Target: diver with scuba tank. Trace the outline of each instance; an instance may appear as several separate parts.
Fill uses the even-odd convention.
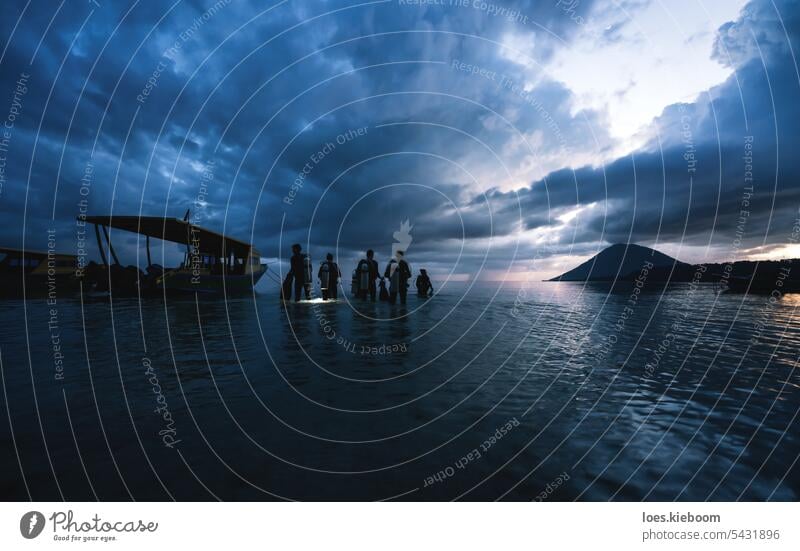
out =
[[[374,251],[371,249],[366,252],[366,258],[361,259],[357,267],[355,276],[357,280],[358,286],[357,296],[361,299],[366,299],[368,294],[373,303],[376,299],[376,281],[380,276],[378,263],[374,259]]]
[[[420,273],[416,280],[416,285],[418,296],[424,297],[426,298],[433,295],[433,291],[434,292],[432,283],[427,273],[426,269],[420,269]]]
[[[384,275],[385,278],[389,279],[390,284],[389,293],[389,301],[392,305],[396,303],[397,295],[399,294],[401,304],[406,304],[406,300],[408,287],[408,282],[411,277],[411,270],[409,265],[404,258],[404,252],[399,249],[396,253],[395,258],[391,259],[386,268]]]
[[[294,299],[296,303],[301,299],[301,290],[303,291],[307,300],[311,299],[312,271],[312,266],[310,257],[302,252],[302,248],[300,244],[292,244],[292,250],[293,254],[290,260],[290,272],[287,276],[286,280],[286,284],[291,284],[290,276],[294,282]]]
[[[318,274],[323,301],[330,299],[337,300],[338,296],[337,288],[339,279],[341,278],[341,273],[337,264],[333,260],[333,255],[329,252],[326,257],[326,261],[321,264]]]

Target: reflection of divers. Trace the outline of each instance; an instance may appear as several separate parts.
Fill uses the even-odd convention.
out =
[[[416,285],[417,291],[419,296],[426,297],[433,295],[433,288],[432,283],[425,269],[420,269],[420,273],[416,280]]]
[[[359,292],[359,287],[358,270],[354,269],[352,273],[351,284],[351,294],[355,297],[357,297]]]
[[[313,283],[313,270],[311,260],[309,255],[304,255],[304,261],[303,280],[305,291],[306,297],[308,298],[311,292]]]
[[[341,273],[337,264],[333,260],[333,254],[327,253],[326,261],[321,264],[318,274],[323,301],[329,298],[334,300],[338,298],[337,286]]]
[[[369,265],[367,259],[362,259],[359,263],[356,271],[357,285],[357,294],[358,298],[365,299],[367,295],[369,287]]]
[[[370,249],[366,254],[366,258],[361,259],[354,274],[355,284],[355,294],[362,299],[366,299],[368,293],[373,303],[376,299],[376,281],[379,277],[379,269],[377,261],[374,260],[374,251]]]
[[[301,290],[304,291],[306,300],[311,298],[312,268],[310,257],[301,253],[301,245],[295,244],[291,246],[293,254],[290,260],[290,270],[285,279],[283,285],[284,297],[287,297],[291,289],[292,283],[294,281],[294,300],[299,302],[301,295]]]
[[[401,304],[405,304],[407,295],[408,281],[411,277],[411,270],[409,265],[404,258],[404,252],[398,250],[396,254],[396,259],[392,259],[387,266],[384,275],[390,281],[389,300],[393,305],[396,301],[397,296],[399,293]]]

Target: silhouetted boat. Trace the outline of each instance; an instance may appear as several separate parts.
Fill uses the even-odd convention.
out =
[[[74,291],[78,286],[79,279],[76,275],[77,256],[49,251],[48,252],[7,248],[0,248],[0,297],[6,298],[39,297],[52,297],[61,296],[65,293]]]
[[[724,292],[737,293],[744,293],[764,295],[773,295],[778,296],[783,294],[800,292],[800,281],[793,279],[781,279],[773,276],[769,277],[738,276],[729,278],[722,287]]]
[[[123,294],[173,293],[234,294],[250,291],[267,270],[266,266],[261,264],[259,252],[250,244],[176,218],[128,216],[92,216],[84,218],[86,222],[94,225],[103,265],[87,266],[86,275],[95,291]],[[134,266],[123,267],[120,263],[109,236],[108,227],[145,235],[147,267],[145,273]],[[186,245],[183,261],[176,268],[165,268],[151,261],[150,238]],[[106,254],[106,249],[112,260],[110,264]],[[105,240],[105,246],[101,237],[101,229]]]

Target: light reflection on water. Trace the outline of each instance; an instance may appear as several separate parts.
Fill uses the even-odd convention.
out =
[[[282,304],[271,294],[227,301],[146,301],[140,306],[136,301],[114,300],[112,326],[108,302],[80,302],[60,300],[57,315],[65,368],[64,381],[55,379],[48,307],[43,302],[29,301],[30,369],[20,302],[0,302],[3,373],[19,456],[34,499],[60,499],[46,453],[67,499],[94,499],[77,458],[76,445],[100,499],[129,499],[160,499],[196,499],[254,499],[380,499],[410,492],[409,499],[532,499],[563,472],[571,477],[548,499],[797,499],[800,487],[794,462],[799,455],[796,418],[799,406],[797,295],[772,303],[762,296],[717,295],[711,287],[642,293],[631,309],[628,292],[595,285],[537,282],[524,290],[477,285],[469,290],[452,284],[430,301],[410,295],[408,306],[354,302],[357,312],[342,296],[336,303]],[[150,358],[175,425],[180,453],[163,446],[152,385],[142,370],[142,357]],[[2,486],[8,499],[28,497],[16,466],[4,470]],[[476,448],[481,456],[462,467],[452,467]],[[430,485],[430,477],[450,467],[454,474]],[[0,430],[8,450],[14,447],[7,423]],[[520,423],[497,438],[497,431],[515,418]],[[32,371],[42,428],[33,401]]]

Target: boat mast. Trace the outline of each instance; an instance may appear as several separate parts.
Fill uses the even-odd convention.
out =
[[[105,225],[103,225],[103,232],[105,236],[107,243],[108,243],[109,251],[116,265],[121,265],[111,243],[108,231]]]
[[[97,242],[100,253],[104,266],[108,267],[107,257],[106,257],[104,249],[100,235],[98,224],[94,224]]]
[[[146,234],[146,242],[147,264],[148,268],[152,265],[151,261],[150,242],[150,236]]]

